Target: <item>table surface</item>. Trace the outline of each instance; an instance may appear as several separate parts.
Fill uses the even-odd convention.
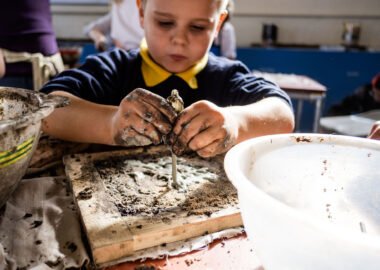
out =
[[[323,94],[327,91],[326,87],[313,79],[307,76],[303,75],[290,74],[278,73],[268,73],[256,71],[252,71],[255,75],[263,77],[269,80],[274,82],[279,85],[281,89],[286,90],[301,92],[313,93],[318,94]]]
[[[322,128],[326,132],[333,132],[338,134],[364,137],[368,135],[374,123],[378,120],[380,120],[380,110],[374,110],[354,115],[337,116],[323,117],[321,119],[320,124]]]
[[[226,239],[220,239],[215,241],[201,249],[184,254],[161,259],[152,259],[141,262],[128,262],[119,264],[105,269],[119,270],[136,269],[215,269],[223,270],[226,269],[240,269],[263,270],[262,266],[257,256],[247,235],[244,233],[237,236]],[[116,147],[101,145],[95,145],[65,142],[50,137],[42,136],[37,149],[30,163],[31,168],[42,168],[47,167],[47,164],[55,164],[57,161],[62,160],[62,156],[70,154],[87,152],[85,153],[103,152],[107,151],[120,150],[120,147]],[[64,175],[63,165],[55,166],[43,171],[44,176]],[[30,170],[31,176],[35,175],[34,171]],[[142,265],[145,265],[151,268],[143,268]]]
[[[230,270],[240,269],[255,270],[264,270],[245,232],[244,234],[227,239],[223,239],[217,240],[200,250],[193,251],[185,254],[161,259],[150,259],[143,262],[132,262],[122,263],[118,265],[105,268],[105,270],[114,270],[155,269],[170,270],[174,269],[203,270],[207,269]]]

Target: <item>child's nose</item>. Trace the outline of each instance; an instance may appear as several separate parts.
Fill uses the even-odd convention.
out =
[[[187,38],[187,34],[185,29],[177,29],[174,31],[173,32],[171,40],[174,44],[178,45],[182,45],[186,44],[188,40]]]

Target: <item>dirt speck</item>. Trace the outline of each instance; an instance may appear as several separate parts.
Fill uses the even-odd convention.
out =
[[[77,249],[77,245],[75,243],[71,242],[67,242],[66,245],[67,249],[68,249],[72,252],[70,253],[74,253]]]
[[[43,221],[37,220],[36,220],[32,223],[31,224],[31,228],[33,229],[39,227],[41,224],[42,226]]]
[[[293,136],[293,138],[294,138],[296,142],[308,142],[308,143],[312,142],[312,139],[308,137],[304,136]]]
[[[31,213],[26,213],[23,217],[23,219],[25,219],[29,218],[33,216]]]
[[[92,193],[93,191],[91,187],[87,187],[85,188],[81,191],[78,193],[78,197],[76,198],[83,200],[87,200],[92,198]]]

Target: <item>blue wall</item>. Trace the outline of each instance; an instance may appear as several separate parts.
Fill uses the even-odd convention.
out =
[[[269,48],[238,48],[238,59],[245,63],[251,70],[258,70],[265,72],[291,73],[309,76],[327,87],[327,93],[324,108],[324,113],[331,104],[338,102],[344,97],[355,90],[355,88],[369,82],[380,70],[380,52],[350,51],[325,51],[314,49],[291,49]],[[305,101],[304,105],[301,126],[301,131],[307,132],[311,131],[314,111],[314,106]]]

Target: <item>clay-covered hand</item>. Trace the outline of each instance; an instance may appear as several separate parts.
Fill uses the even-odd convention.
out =
[[[373,139],[380,140],[380,121],[377,121],[372,127],[372,128],[368,136],[369,139]]]
[[[134,90],[123,99],[120,104],[118,110],[113,117],[111,130],[114,141],[115,144],[128,146],[135,145],[137,146],[148,145],[152,143],[159,144],[164,136],[170,133],[173,124],[177,116],[176,112],[164,98],[149,91],[144,89],[139,88]]]
[[[173,152],[177,155],[181,155],[189,148],[194,151],[199,155],[203,157],[209,157],[226,152],[230,148],[231,148],[238,136],[238,128],[237,123],[226,109],[219,107],[208,101],[199,101],[184,109],[179,115],[172,132],[170,135],[170,141],[173,146]]]

